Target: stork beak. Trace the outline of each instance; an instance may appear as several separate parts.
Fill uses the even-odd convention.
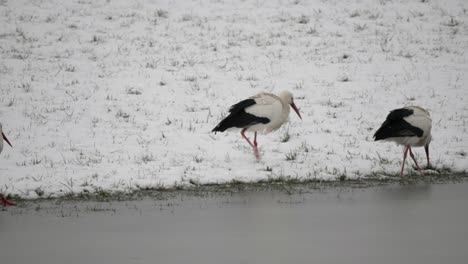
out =
[[[291,105],[291,106],[297,114],[302,121],[302,118],[300,114],[298,109],[294,103],[293,101],[290,105]]]
[[[2,136],[5,141],[12,147],[11,143],[9,141],[3,132],[2,131]]]

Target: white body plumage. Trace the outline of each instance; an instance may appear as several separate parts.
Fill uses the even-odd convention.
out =
[[[386,139],[386,140],[395,142],[400,145],[409,146],[419,147],[428,145],[432,139],[431,131],[432,125],[432,120],[430,115],[428,111],[418,106],[408,106],[403,109],[408,109],[413,111],[412,115],[402,118],[411,125],[420,129],[423,131],[423,135],[420,137],[411,136],[407,137],[391,137]]]
[[[248,127],[245,131],[259,132],[264,133],[268,133],[276,130],[280,128],[287,120],[289,116],[290,110],[289,106],[292,101],[292,94],[286,91],[284,91],[277,96],[273,94],[267,93],[260,93],[250,98],[255,100],[256,104],[245,108],[245,112],[256,116],[261,117],[268,118],[270,122],[263,124],[256,124]]]

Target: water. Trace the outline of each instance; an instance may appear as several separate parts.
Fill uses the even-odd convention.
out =
[[[102,203],[96,202],[48,202],[32,203],[22,208],[11,208],[0,212],[0,263],[113,263],[270,263],[425,263],[466,263],[468,255],[468,182],[461,183],[392,185],[359,189],[347,187],[337,188],[327,188],[289,195],[283,192],[273,191],[247,192],[225,195],[188,196],[181,194],[169,199],[156,201],[149,198],[139,201]]]

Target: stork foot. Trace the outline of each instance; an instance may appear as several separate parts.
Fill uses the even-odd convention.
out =
[[[411,166],[413,170],[415,170],[419,172],[420,176],[425,176],[424,173],[424,169],[423,169],[418,166],[414,166],[416,165],[412,166]]]
[[[0,193],[0,198],[3,205],[6,206],[12,206],[17,205],[13,202],[8,200],[1,194]]]
[[[422,176],[426,176],[424,174],[424,170],[419,167],[413,166],[412,167],[413,169],[418,171],[421,177]]]
[[[254,147],[254,151],[253,149],[255,157],[258,162],[260,159],[259,151],[257,147]]]

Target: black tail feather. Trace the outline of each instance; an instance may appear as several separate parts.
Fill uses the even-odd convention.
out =
[[[233,127],[240,128],[245,128],[260,123],[265,124],[270,122],[270,119],[264,117],[260,117],[247,113],[243,110],[238,112],[232,112],[218,124],[212,131],[213,132],[223,132],[228,129]]]
[[[382,140],[391,137],[392,131],[392,130],[391,126],[382,126],[375,132],[374,136],[373,136],[375,141]]]
[[[223,132],[229,128],[233,127],[232,123],[233,123],[232,119],[232,115],[229,115],[221,121],[212,131],[213,132]]]
[[[219,123],[211,132],[223,132],[228,129],[234,127],[239,128],[243,128],[251,126],[256,124],[261,123],[265,124],[271,122],[268,118],[263,117],[259,117],[245,112],[245,108],[256,104],[254,99],[249,98],[238,103],[232,106],[231,106],[229,110],[230,114]]]
[[[382,140],[387,138],[396,137],[410,137],[415,136],[420,137],[423,135],[423,131],[420,128],[413,126],[401,118],[400,120],[393,120],[390,122],[384,122],[380,128],[375,132],[374,137],[375,141]]]
[[[391,111],[384,122],[374,135],[375,141],[393,137],[408,137],[415,136],[419,137],[422,136],[423,132],[420,128],[411,125],[411,124],[404,120],[404,118],[409,116],[413,114],[413,110],[404,108],[396,109]]]

